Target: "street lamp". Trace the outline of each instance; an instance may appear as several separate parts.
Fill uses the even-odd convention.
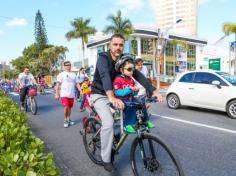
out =
[[[182,19],[177,19],[175,23],[171,26],[165,30],[165,34],[163,31],[162,33],[159,27],[157,31],[156,46],[156,50],[155,54],[156,52],[155,61],[156,75],[157,85],[157,89],[160,89],[160,75],[161,71],[160,64],[160,57],[161,51],[165,46],[166,42],[169,37],[168,35],[168,31],[172,28],[173,28],[174,25],[183,21]]]

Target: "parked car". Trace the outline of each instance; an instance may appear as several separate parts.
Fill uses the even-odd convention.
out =
[[[170,86],[167,91],[167,103],[168,107],[172,109],[178,109],[181,105],[211,109],[227,112],[228,116],[232,118],[236,119],[236,77],[224,72],[216,71],[204,71],[190,71],[182,73]]]

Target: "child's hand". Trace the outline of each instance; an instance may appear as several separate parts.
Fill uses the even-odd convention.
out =
[[[137,92],[135,91],[139,91],[139,88],[138,88],[134,86],[132,87],[133,86],[129,87],[132,89],[130,90]]]

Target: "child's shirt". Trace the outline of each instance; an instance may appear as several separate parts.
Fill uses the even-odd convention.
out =
[[[81,88],[83,94],[86,94],[89,90],[89,83],[85,81],[85,82],[82,83]]]
[[[135,84],[134,80],[130,77],[124,76],[125,75],[120,75],[116,77],[113,83],[113,87],[114,93],[116,97],[122,100],[128,100],[132,98],[133,98],[134,93],[130,87],[133,87]]]

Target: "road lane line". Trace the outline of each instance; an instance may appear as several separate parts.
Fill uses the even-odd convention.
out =
[[[236,131],[234,130],[227,129],[219,127],[212,126],[200,123],[188,121],[186,120],[178,119],[171,117],[165,116],[161,116],[156,114],[152,114],[152,115],[157,116],[161,118],[175,121],[184,123],[197,126],[208,128],[217,130],[226,132],[234,134],[236,134]]]

